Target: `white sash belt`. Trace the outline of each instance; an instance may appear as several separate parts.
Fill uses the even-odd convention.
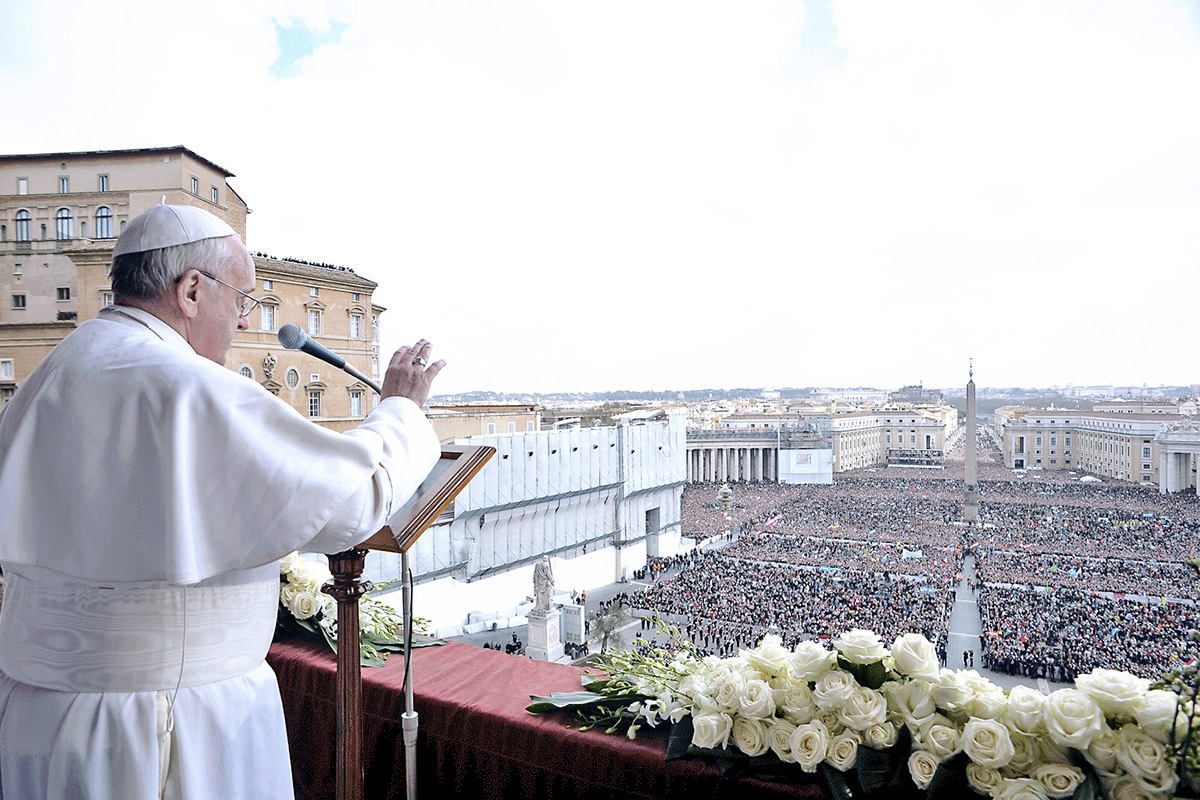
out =
[[[167,690],[210,683],[247,674],[263,662],[274,632],[279,594],[278,579],[226,586],[168,586],[103,588],[92,585],[47,586],[9,572],[0,609],[0,670],[16,681],[45,688],[75,692],[126,692]]]

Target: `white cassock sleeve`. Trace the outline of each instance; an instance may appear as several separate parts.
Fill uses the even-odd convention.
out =
[[[309,552],[333,553],[342,551],[362,541],[384,526],[389,518],[409,499],[436,462],[428,459],[429,451],[440,453],[440,447],[430,425],[414,402],[405,398],[388,398],[383,401],[359,427],[346,433],[347,437],[378,436],[383,446],[381,462],[371,479],[337,509],[327,523],[303,549]]]

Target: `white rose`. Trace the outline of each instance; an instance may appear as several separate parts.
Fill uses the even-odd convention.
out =
[[[1073,765],[1060,763],[1041,764],[1035,768],[1032,776],[1042,787],[1048,797],[1054,800],[1063,800],[1073,795],[1075,790],[1085,779],[1084,773]]]
[[[297,619],[308,619],[314,616],[321,608],[319,599],[312,591],[302,591],[297,593],[289,605],[289,609]]]
[[[818,711],[811,689],[804,683],[796,683],[788,689],[781,702],[777,702],[777,708],[794,724],[804,724],[812,720]]]
[[[942,761],[961,751],[961,742],[960,731],[950,720],[941,715],[933,715],[918,731],[914,732],[914,743],[920,749],[927,750]]]
[[[881,660],[888,654],[880,639],[874,632],[862,629],[853,629],[842,634],[831,642],[835,649],[845,658],[853,664],[867,665]]]
[[[733,721],[732,732],[732,738],[738,749],[749,756],[754,757],[765,754],[769,748],[767,736],[767,723],[760,719],[752,719],[744,717],[738,717]]]
[[[1149,680],[1134,676],[1128,672],[1098,668],[1088,674],[1076,676],[1075,687],[1092,697],[1106,715],[1113,717],[1127,717],[1133,714],[1134,706],[1149,690]]]
[[[791,742],[792,736],[797,726],[783,719],[775,719],[767,731],[767,739],[770,749],[784,762],[792,763],[796,760],[791,749]]]
[[[790,671],[792,654],[782,644],[781,636],[769,635],[763,639],[758,648],[747,652],[746,657],[751,666],[769,676],[785,675]]]
[[[741,705],[741,698],[746,688],[746,681],[740,672],[729,671],[720,673],[715,680],[710,678],[709,689],[712,698],[723,711],[731,713],[739,710]]]
[[[1044,711],[1046,703],[1046,695],[1027,686],[1019,685],[1010,690],[1003,717],[1005,723],[1012,732],[1030,736],[1038,736],[1045,731],[1044,718]]]
[[[307,585],[311,587],[319,588],[326,582],[333,578],[328,568],[311,560],[301,558],[293,563],[288,573],[289,580]]]
[[[943,669],[936,684],[931,684],[931,695],[938,708],[952,712],[963,710],[973,697],[974,692],[959,673],[947,669]]]
[[[718,712],[693,715],[693,733],[692,744],[697,747],[706,749],[727,747],[732,727],[732,719],[728,714]]]
[[[836,654],[814,641],[803,641],[796,645],[792,658],[793,677],[806,681],[816,681],[830,670],[836,662]]]
[[[1041,784],[1035,780],[1028,778],[1018,778],[1004,781],[999,790],[994,796],[995,800],[1047,800],[1047,796]]]
[[[966,705],[966,711],[973,717],[985,719],[998,719],[1002,717],[1007,706],[1008,699],[1002,690],[998,689],[977,692]]]
[[[303,587],[295,583],[288,582],[281,585],[280,594],[280,599],[282,603],[290,609],[296,597],[300,592],[305,591]]]
[[[1014,753],[1008,764],[1001,769],[1002,775],[1007,778],[1023,777],[1029,775],[1036,764],[1040,763],[1040,750],[1037,739],[1019,734],[1012,734],[1011,737]]]
[[[923,635],[916,633],[907,633],[896,638],[892,646],[891,652],[897,672],[912,677],[930,681],[939,680],[939,661],[935,648]]]
[[[825,726],[831,736],[837,735],[843,731],[845,727],[841,721],[836,710],[830,709],[825,710],[820,710],[813,721],[818,721]]]
[[[1106,787],[1108,795],[1112,800],[1159,800],[1159,796],[1149,792],[1132,777],[1125,775],[1109,782]]]
[[[928,751],[918,749],[912,752],[907,762],[910,775],[917,788],[923,790],[928,787],[940,763],[939,759]]]
[[[966,774],[969,786],[978,793],[994,796],[1004,779],[998,770],[973,762],[968,762],[966,768]]]
[[[1008,728],[996,720],[971,718],[964,727],[962,735],[962,748],[969,758],[976,763],[999,769],[1007,765],[1016,753]]]
[[[814,701],[819,708],[825,710],[835,710],[848,700],[850,696],[858,686],[857,682],[849,672],[842,670],[833,670],[824,674],[817,681],[813,690]]]
[[[1178,778],[1167,761],[1167,751],[1165,746],[1139,729],[1135,724],[1125,724],[1118,732],[1117,762],[1124,769],[1144,788],[1151,793],[1169,794],[1174,788]]]
[[[827,756],[830,734],[825,725],[817,720],[798,726],[793,733],[791,743],[791,750],[796,762],[800,764],[804,772],[815,773],[818,766]]]
[[[846,731],[834,737],[830,742],[825,761],[837,769],[843,771],[848,770],[855,766],[858,748],[860,741],[857,734],[851,731]]]
[[[887,708],[886,699],[878,692],[866,687],[859,687],[853,691],[848,699],[841,706],[838,710],[839,718],[845,726],[857,731],[863,731],[873,726],[878,725],[886,720]]]
[[[1120,741],[1116,731],[1104,725],[1100,734],[1094,738],[1086,749],[1081,752],[1086,760],[1099,771],[1112,773],[1118,769],[1116,753],[1120,745]]]
[[[295,550],[293,552],[282,558],[280,562],[280,571],[281,575],[287,575],[294,569],[297,563],[304,560]]]
[[[739,700],[740,708],[738,709],[743,716],[758,719],[765,719],[774,716],[776,708],[772,690],[765,681],[755,679],[747,682]]]
[[[1082,750],[1086,748],[1095,737],[1099,735],[1104,723],[1102,710],[1092,697],[1076,689],[1062,689],[1049,694],[1044,717],[1049,736],[1055,741],[1060,744]]]
[[[922,681],[893,681],[885,684],[883,688],[888,701],[889,712],[895,717],[900,718],[911,728],[919,728],[938,710],[931,694],[930,684]]]
[[[863,744],[880,751],[894,746],[898,740],[899,729],[896,724],[890,721],[886,721],[878,725],[872,726],[863,732]]]
[[[1144,732],[1161,742],[1166,743],[1169,739],[1171,729],[1176,723],[1179,706],[1179,698],[1175,693],[1165,690],[1151,690],[1135,702],[1132,714]]]

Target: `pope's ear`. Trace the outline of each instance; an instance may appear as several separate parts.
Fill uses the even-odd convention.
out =
[[[183,315],[190,319],[195,318],[199,313],[199,298],[201,278],[201,273],[195,269],[189,269],[174,284],[174,297]]]

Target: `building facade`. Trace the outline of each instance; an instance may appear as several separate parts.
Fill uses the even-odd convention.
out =
[[[226,221],[246,242],[249,208],[227,181],[234,174],[184,147],[0,156],[0,403],[11,398],[22,381],[62,338],[114,300],[108,273],[115,241],[129,221],[160,202],[200,207]],[[373,391],[337,369],[303,353],[283,349],[276,339],[279,327],[292,321],[369,376],[379,376],[378,321],[384,309],[371,302],[376,284],[346,269],[254,254],[261,305],[252,312],[249,330],[236,333],[226,366],[263,385],[316,422],[341,431],[355,426],[377,401]]]

